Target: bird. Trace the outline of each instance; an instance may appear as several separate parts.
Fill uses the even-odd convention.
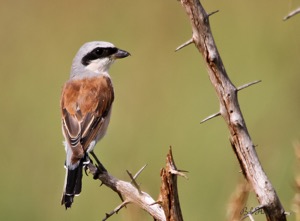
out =
[[[90,162],[89,153],[94,156],[93,150],[97,142],[105,135],[110,119],[113,101],[114,101],[114,90],[111,78],[108,72],[115,60],[127,57],[131,54],[124,50],[115,47],[112,43],[103,41],[92,41],[82,45],[73,60],[70,73],[70,77],[63,86],[60,102],[62,127],[63,135],[65,139],[63,143],[66,151],[66,158],[65,163],[66,173],[61,203],[66,209],[70,208],[74,200],[74,196],[81,194],[83,168]]]

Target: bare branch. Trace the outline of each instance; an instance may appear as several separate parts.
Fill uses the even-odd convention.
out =
[[[260,163],[255,149],[247,128],[238,102],[237,93],[238,89],[233,85],[227,74],[221,58],[218,51],[210,28],[209,17],[201,4],[198,0],[181,0],[181,3],[190,19],[193,33],[192,39],[196,47],[202,55],[208,71],[211,82],[215,89],[220,103],[220,112],[228,127],[230,134],[230,139],[234,151],[242,169],[243,173],[252,186],[255,192],[260,205],[264,205],[263,209],[266,215],[268,221],[286,221],[286,217],[285,212],[277,195],[275,190],[264,171]]]
[[[117,212],[119,207],[121,209],[124,205],[122,204],[127,204],[131,203],[135,204],[146,211],[155,219],[161,221],[165,221],[166,219],[163,208],[159,204],[155,204],[156,201],[147,193],[142,191],[140,193],[134,185],[129,182],[123,181],[116,178],[111,175],[105,170],[98,168],[91,163],[87,165],[87,166],[91,174],[93,174],[94,178],[99,180],[106,186],[110,188],[121,196],[124,201],[120,206],[113,210],[114,211]],[[110,214],[115,214],[112,211]]]
[[[285,21],[290,18],[294,16],[299,13],[300,13],[300,7],[291,12],[286,16],[283,18],[283,21]]]
[[[99,160],[95,157],[98,161],[97,164],[101,166],[96,167],[91,162],[87,166],[89,172],[93,174],[94,179],[98,179],[105,185],[110,188],[114,191],[119,194],[123,202],[112,211],[105,216],[104,221],[110,217],[115,214],[126,205],[131,203],[135,204],[149,213],[155,220],[160,221],[183,221],[180,206],[177,187],[177,177],[178,175],[186,177],[182,170],[177,170],[173,157],[171,147],[167,156],[166,167],[161,170],[161,177],[162,181],[159,198],[156,202],[148,193],[141,191],[140,186],[136,183],[136,179],[146,166],[146,165],[141,168],[134,176],[128,171],[127,172],[131,179],[131,183],[124,181],[118,179],[109,174]]]

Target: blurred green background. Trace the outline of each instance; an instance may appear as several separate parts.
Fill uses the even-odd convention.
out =
[[[222,118],[214,119],[204,124],[198,124],[202,119],[218,110],[219,104],[210,82],[201,57],[193,45],[175,53],[174,49],[191,37],[190,23],[180,3],[176,0],[154,1],[131,0],[65,1],[12,0],[0,2],[0,52],[1,149],[0,220],[73,220],[100,220],[120,203],[118,196],[106,187],[99,188],[99,182],[85,176],[82,195],[76,198],[71,210],[65,211],[60,202],[65,173],[63,166],[65,156],[62,139],[59,102],[62,85],[68,78],[72,59],[81,45],[87,41],[102,40],[113,42],[117,46],[130,52],[132,56],[116,63],[110,71],[114,83],[116,96],[112,117],[107,136],[97,145],[96,152],[110,173],[121,179],[129,180],[125,169],[135,173],[147,162],[148,166],[139,178],[142,188],[156,198],[158,194],[160,182],[159,171],[164,165],[169,145],[173,146],[174,157],[178,167],[189,171],[189,180],[179,178],[179,188],[182,210],[185,220],[225,220],[227,204],[230,196],[241,177],[239,166],[228,140],[229,134]],[[294,189],[294,176],[298,173],[292,144],[300,138],[300,87],[300,15],[285,22],[281,19],[299,5],[299,1],[276,1],[270,2],[233,0],[229,1],[202,1],[207,12],[221,10],[210,19],[213,33],[228,74],[236,86],[260,79],[261,83],[239,93],[240,104],[250,133],[257,148],[260,159],[286,210],[290,212]],[[153,220],[150,216],[132,204],[113,217],[109,220]],[[253,193],[246,205],[251,208],[258,205]],[[254,220],[266,220],[260,214]],[[295,216],[291,215],[288,219],[293,221]]]

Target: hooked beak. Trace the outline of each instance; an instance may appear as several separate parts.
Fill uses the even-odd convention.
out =
[[[113,53],[113,57],[116,59],[119,59],[124,58],[130,55],[130,53],[124,50],[118,49],[118,50],[114,55]]]

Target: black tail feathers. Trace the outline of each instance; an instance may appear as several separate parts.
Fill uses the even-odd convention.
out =
[[[66,175],[65,187],[62,198],[61,203],[63,206],[64,204],[66,209],[70,208],[74,200],[74,198],[75,196],[81,194],[82,184],[83,168],[86,164],[88,161],[88,157],[82,158],[79,164],[76,168],[72,170],[67,168]]]

